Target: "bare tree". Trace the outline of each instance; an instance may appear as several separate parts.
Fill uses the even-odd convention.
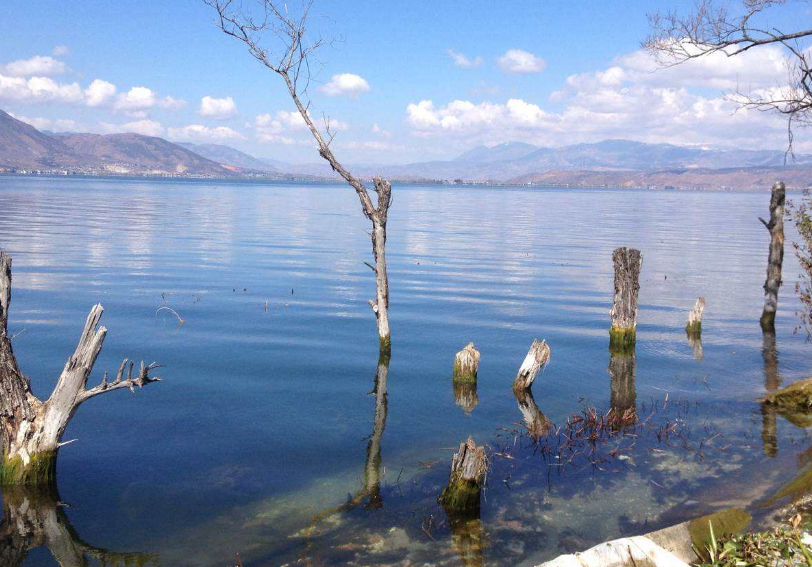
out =
[[[139,375],[133,376],[133,363],[125,359],[118,371],[115,381],[109,383],[106,372],[99,386],[86,388],[87,381],[101,348],[107,330],[97,326],[104,310],[99,303],[92,308],[75,351],[68,360],[50,397],[45,402],[36,397],[31,390],[29,379],[22,374],[13,351],[7,328],[11,291],[11,257],[0,249],[0,439],[3,449],[3,459],[0,465],[0,485],[22,484],[41,485],[54,483],[58,448],[66,444],[61,441],[69,421],[82,403],[95,396],[124,388],[133,389],[161,379],[148,375],[157,365],[153,363],[145,367],[142,361]]]
[[[744,107],[779,113],[787,118],[788,134],[788,156],[792,151],[793,125],[808,125],[812,119],[812,70],[809,51],[800,44],[801,39],[812,37],[812,29],[786,31],[770,26],[764,13],[772,8],[791,3],[798,0],[739,0],[733,8],[723,0],[697,0],[693,10],[685,15],[674,11],[649,14],[651,33],[643,43],[644,48],[657,56],[661,64],[670,66],[718,53],[733,57],[762,46],[779,45],[786,51],[788,76],[786,83],[773,89],[748,92],[736,91],[731,98]]]
[[[281,77],[295,105],[315,140],[321,157],[355,190],[360,200],[363,213],[372,223],[371,236],[375,266],[366,263],[376,275],[376,299],[368,301],[376,315],[381,351],[388,353],[391,347],[388,313],[389,295],[385,255],[387,216],[391,201],[391,183],[377,176],[373,180],[374,190],[377,194],[377,207],[373,202],[364,184],[339,162],[330,147],[335,135],[331,130],[329,120],[325,118],[324,135],[310,116],[306,93],[310,82],[310,59],[314,52],[325,44],[321,37],[311,43],[307,36],[307,26],[312,0],[302,0],[295,10],[289,9],[289,4],[273,0],[203,0],[206,4],[215,9],[217,14],[216,24],[224,33],[241,41],[246,45],[250,54],[268,69]]]

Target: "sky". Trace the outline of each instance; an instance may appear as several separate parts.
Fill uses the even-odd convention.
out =
[[[648,32],[647,14],[659,9],[689,10],[693,2],[650,0],[510,0],[506,2],[464,1],[313,0],[310,33],[333,41],[316,52],[308,96],[311,114],[320,125],[327,116],[336,135],[332,146],[339,159],[352,163],[399,163],[451,159],[476,146],[517,141],[552,147],[614,139],[720,148],[785,149],[787,124],[781,117],[761,112],[739,110],[729,93],[773,89],[787,82],[785,53],[778,47],[764,47],[733,58],[720,55],[665,69],[639,47]],[[259,157],[302,163],[319,161],[315,147],[280,78],[252,58],[240,42],[223,34],[214,24],[214,11],[200,0],[37,0],[0,0],[0,108],[42,130],[106,133],[135,132],[181,142],[225,144]],[[768,13],[767,25],[792,31],[812,20],[812,4],[798,0]],[[795,150],[812,153],[812,130],[796,132]]]

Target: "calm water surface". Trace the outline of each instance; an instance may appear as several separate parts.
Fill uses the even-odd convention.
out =
[[[793,333],[797,263],[788,246],[776,337],[764,339],[758,327],[769,235],[757,218],[768,213],[769,193],[703,193],[420,186],[396,186],[388,242],[394,351],[388,369],[378,369],[376,329],[367,301],[374,292],[367,227],[354,193],[342,185],[323,185],[2,177],[0,183],[0,245],[14,256],[14,283],[10,322],[16,354],[37,395],[46,397],[75,345],[88,310],[101,301],[108,335],[90,382],[115,371],[123,357],[160,361],[165,380],[135,393],[118,392],[88,401],[71,421],[59,459],[59,516],[70,542],[93,561],[131,560],[166,566],[226,566],[239,551],[246,567],[286,565],[528,565],[623,534],[640,533],[729,505],[763,515],[773,493],[797,474],[810,441],[800,426],[762,409],[755,399],[767,390],[809,375],[810,345]],[[583,408],[637,407],[642,427],[597,443],[596,452],[556,459],[549,441],[533,446],[510,384],[533,338],[549,341],[553,360],[534,388],[534,401],[524,406],[559,425]],[[450,522],[435,500],[447,478],[452,449],[469,435],[494,451],[480,520]],[[644,252],[636,358],[611,358],[607,330],[612,291],[611,250],[626,244]],[[454,391],[450,378],[454,353],[471,340],[482,352],[477,393]],[[699,294],[708,298],[701,344],[690,345],[684,333],[687,312]],[[56,565],[47,545],[30,551],[25,565]]]

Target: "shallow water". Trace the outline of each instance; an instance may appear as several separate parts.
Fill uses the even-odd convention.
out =
[[[90,306],[101,301],[108,334],[91,383],[126,357],[163,362],[163,381],[133,394],[118,392],[88,401],[71,421],[59,459],[59,516],[84,543],[93,563],[103,550],[146,554],[129,560],[169,566],[226,566],[240,553],[245,566],[349,564],[528,565],[623,534],[638,533],[730,505],[761,511],[765,498],[797,473],[809,443],[805,431],[753,401],[767,389],[808,375],[810,346],[794,330],[796,260],[787,247],[775,345],[763,339],[759,326],[769,234],[757,219],[768,212],[769,194],[418,186],[397,186],[390,215],[388,249],[394,354],[381,382],[374,319],[367,302],[374,292],[367,227],[353,191],[339,185],[0,177],[0,245],[15,258],[10,327],[18,360],[37,394],[46,397],[75,344]],[[559,425],[586,406],[636,405],[643,426],[600,442],[595,455],[558,459],[523,435],[523,417],[509,384],[535,337],[550,343],[553,361],[534,387],[534,402],[547,419]],[[611,251],[621,245],[638,247],[644,253],[636,359],[610,361],[607,329],[612,290]],[[480,520],[451,523],[436,503],[455,447],[469,435],[494,449]],[[450,378],[454,353],[471,340],[482,350],[477,397],[458,406]],[[685,317],[699,294],[707,298],[700,352],[685,339]],[[33,549],[23,565],[56,565],[47,548]]]

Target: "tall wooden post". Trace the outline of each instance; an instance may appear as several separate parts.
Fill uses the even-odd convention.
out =
[[[770,218],[769,222],[760,217],[759,219],[769,231],[771,236],[766,280],[764,285],[765,295],[765,303],[760,322],[763,331],[774,331],[778,299],[778,291],[782,283],[782,267],[784,251],[784,225],[783,221],[785,201],[785,186],[783,182],[776,182],[772,188],[770,207]]]
[[[614,293],[613,306],[610,312],[611,319],[610,338],[610,345],[616,349],[633,348],[636,340],[636,331],[638,304],[639,278],[642,266],[642,255],[640,251],[632,248],[621,247],[614,250],[613,254],[614,276]]]

